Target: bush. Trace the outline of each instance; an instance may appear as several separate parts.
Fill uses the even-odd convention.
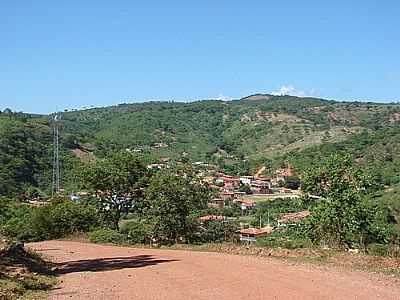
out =
[[[128,242],[128,243],[133,244],[145,243],[151,235],[151,226],[140,221],[133,220],[124,224],[121,229],[121,233],[125,235]]]
[[[200,227],[200,231],[195,235],[191,237],[190,241],[197,243],[217,242],[232,241],[235,237],[235,232],[239,227],[237,222],[228,222],[212,221],[208,221]]]
[[[282,247],[288,249],[293,249],[306,248],[310,248],[314,245],[312,243],[309,239],[303,238],[305,239],[298,239],[288,240],[283,243]]]
[[[32,226],[30,226],[31,215],[29,214],[28,214],[24,217],[26,218],[14,217],[7,221],[3,228],[2,227],[2,232],[9,238],[20,241],[32,241],[37,240],[39,239],[35,239],[36,234],[34,232]]]
[[[50,222],[42,221],[47,217],[42,215],[46,213],[46,210],[42,210],[36,217],[38,222],[37,225],[38,229],[42,229],[47,224],[52,227],[47,229],[50,233],[50,238],[58,238],[77,232],[87,232],[99,225],[99,220],[97,216],[98,215],[96,209],[92,206],[65,201],[48,206],[50,218],[47,216]]]
[[[312,248],[313,244],[311,240],[302,232],[301,225],[296,228],[289,228],[283,231],[276,231],[269,235],[260,239],[257,239],[257,244],[258,246],[274,248],[279,247],[287,249]]]
[[[374,243],[369,245],[368,244],[367,250],[368,254],[376,256],[387,256],[389,251],[388,245],[382,244]]]
[[[33,208],[23,205],[15,209],[12,216],[5,223],[3,229],[6,236],[21,241],[35,241],[60,238],[76,232],[86,232],[99,225],[99,221],[96,210],[93,206],[75,203],[68,201],[57,201],[50,204],[39,207]]]
[[[287,188],[297,190],[300,186],[300,181],[299,177],[295,176],[290,176],[292,177],[288,177],[283,184],[284,187]]]
[[[94,243],[107,243],[118,244],[122,244],[126,242],[126,236],[115,230],[109,229],[99,229],[89,233],[89,240]]]

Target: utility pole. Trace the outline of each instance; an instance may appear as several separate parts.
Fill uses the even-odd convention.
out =
[[[53,168],[52,189],[52,197],[60,192],[60,172],[59,151],[59,118],[58,114],[54,114],[52,125],[53,129]]]

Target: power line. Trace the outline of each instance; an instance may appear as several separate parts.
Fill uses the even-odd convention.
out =
[[[59,114],[55,114],[53,118],[52,126],[53,128],[53,167],[52,188],[52,196],[59,193],[60,191],[60,171],[59,150],[59,123],[60,119],[58,115]]]

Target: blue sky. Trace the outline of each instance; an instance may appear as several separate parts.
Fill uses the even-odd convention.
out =
[[[400,2],[395,0],[354,1],[220,1],[214,0],[192,1],[72,1],[14,1],[2,1],[0,9],[0,109],[7,107],[20,111],[47,113],[58,110],[149,100],[187,100],[213,98],[239,98],[256,92],[307,95],[344,100],[400,101]]]

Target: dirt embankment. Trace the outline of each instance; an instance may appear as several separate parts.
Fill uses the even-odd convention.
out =
[[[290,263],[271,258],[214,253],[174,250],[140,249],[92,244],[68,241],[47,241],[49,242],[33,243],[30,247],[50,257],[55,263],[57,273],[61,276],[60,288],[54,291],[50,299],[184,299],[265,299],[400,299],[400,285],[396,280],[380,274],[350,271],[340,271],[334,268]]]
[[[50,269],[50,265],[45,262],[41,257],[34,253],[26,250],[22,244],[12,243],[0,243],[0,300],[18,299],[29,296],[33,299],[42,299],[45,297],[45,293],[53,287],[56,283],[56,279],[51,274]]]

